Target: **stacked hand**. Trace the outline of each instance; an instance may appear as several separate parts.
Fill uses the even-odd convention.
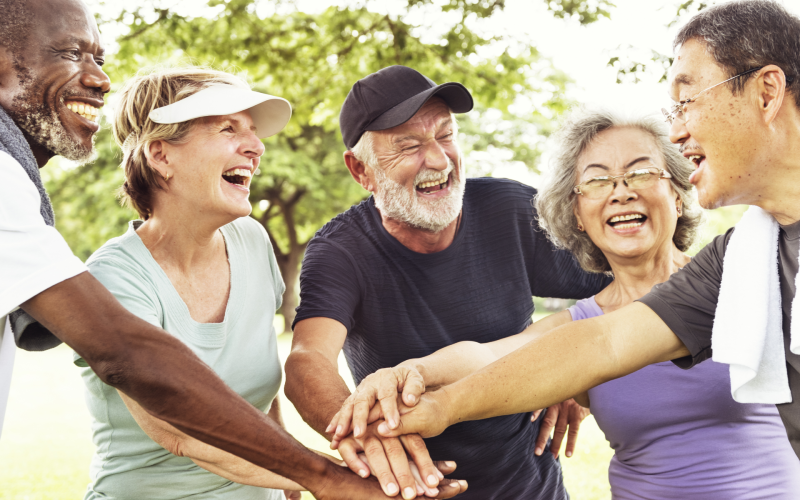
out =
[[[384,438],[410,435],[429,437],[440,435],[449,425],[457,422],[448,397],[446,387],[427,393],[424,379],[420,373],[413,368],[400,365],[396,367],[381,369],[363,379],[357,388],[345,402],[328,427],[328,432],[334,432],[331,445],[334,449],[340,441],[352,431],[355,437],[362,436],[368,426],[377,424],[377,433]],[[548,409],[542,423],[535,447],[535,455],[542,455],[551,431],[555,431],[549,451],[557,458],[565,434],[567,438],[566,456],[571,457],[574,451],[581,422],[589,414],[589,410],[578,405],[574,400],[570,399]],[[533,413],[531,421],[535,421],[542,410]]]

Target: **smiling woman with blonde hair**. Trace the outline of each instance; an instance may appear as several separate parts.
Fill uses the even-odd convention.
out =
[[[90,270],[128,310],[182,340],[237,393],[281,423],[277,395],[282,377],[273,322],[284,288],[272,247],[262,226],[250,217],[249,185],[264,150],[261,140],[280,131],[290,119],[291,108],[287,100],[251,91],[246,83],[233,75],[204,68],[187,67],[148,72],[128,80],[119,93],[114,122],[114,136],[123,150],[124,201],[138,212],[142,220],[131,221],[127,233],[108,242],[86,262]],[[87,401],[93,420],[93,438],[97,447],[86,498],[140,498],[157,499],[194,498],[275,500],[283,496],[276,489],[302,490],[300,485],[185,435],[170,425],[151,416],[127,396],[100,381],[89,367],[81,371],[87,390]],[[299,499],[297,491],[286,494]]]

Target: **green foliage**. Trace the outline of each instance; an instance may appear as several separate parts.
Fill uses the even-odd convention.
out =
[[[196,63],[246,75],[254,89],[287,98],[293,105],[293,119],[282,133],[265,141],[266,152],[251,187],[252,215],[268,229],[287,285],[283,314],[290,320],[297,269],[305,246],[316,230],[332,217],[368,195],[351,178],[341,159],[344,148],[338,128],[339,107],[355,81],[388,65],[401,64],[414,68],[438,82],[458,81],[471,90],[477,110],[460,119],[465,152],[502,149],[504,160],[522,162],[534,169],[541,152],[541,146],[560,113],[570,105],[562,95],[569,80],[531,46],[481,33],[479,21],[504,8],[504,0],[406,0],[402,14],[384,14],[371,9],[369,2],[328,8],[317,13],[299,12],[292,1],[213,0],[190,13],[167,0],[145,0],[125,7],[113,2],[101,3],[100,31],[120,34],[105,67],[116,87],[146,66]],[[99,159],[95,164],[74,169],[54,169],[48,184],[56,201],[60,228],[79,255],[86,256],[109,237],[120,234],[131,213],[114,205],[113,192],[122,182],[115,145],[106,130],[98,137]],[[557,18],[573,17],[586,24],[608,15],[609,0],[543,0]],[[415,13],[439,10],[461,14],[429,26],[410,23]]]

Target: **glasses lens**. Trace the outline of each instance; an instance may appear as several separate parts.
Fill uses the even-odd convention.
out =
[[[673,115],[666,109],[661,107],[661,111],[664,116],[666,122],[670,124],[672,124],[674,119]]]
[[[645,188],[653,184],[656,180],[660,178],[660,171],[654,168],[652,169],[640,169],[629,172],[625,175],[625,179],[628,186],[633,189]]]
[[[581,185],[581,193],[587,198],[598,198],[606,196],[613,190],[614,182],[612,179],[604,178],[595,178],[587,181]]]

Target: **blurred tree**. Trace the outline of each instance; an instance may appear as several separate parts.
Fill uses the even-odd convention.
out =
[[[553,129],[556,117],[570,105],[562,95],[569,79],[529,45],[481,33],[475,27],[506,5],[503,0],[404,0],[402,14],[384,14],[370,8],[370,3],[330,7],[318,13],[301,13],[291,1],[211,0],[190,13],[159,0],[150,0],[133,6],[114,4],[115,12],[98,18],[103,32],[121,32],[106,68],[116,86],[145,66],[191,62],[245,74],[256,90],[284,97],[293,104],[293,118],[283,133],[266,140],[260,171],[251,184],[253,215],[269,232],[287,288],[281,310],[289,332],[298,298],[296,284],[303,252],[315,231],[331,218],[367,195],[350,177],[341,158],[344,149],[338,129],[338,110],[354,81],[393,63],[411,66],[438,82],[459,81],[469,88],[476,100],[476,111],[460,121],[464,151],[500,149],[508,161],[521,161],[533,169],[544,137]],[[47,181],[59,214],[59,228],[79,255],[84,258],[107,238],[124,232],[123,222],[133,215],[113,203],[111,194],[121,183],[117,153],[107,131],[98,137],[100,159],[94,164],[77,168],[51,169]],[[542,0],[556,18],[573,18],[584,24],[609,16],[610,0]],[[434,25],[412,24],[413,15],[426,12],[438,13]],[[101,2],[99,10],[107,12],[112,2]]]

